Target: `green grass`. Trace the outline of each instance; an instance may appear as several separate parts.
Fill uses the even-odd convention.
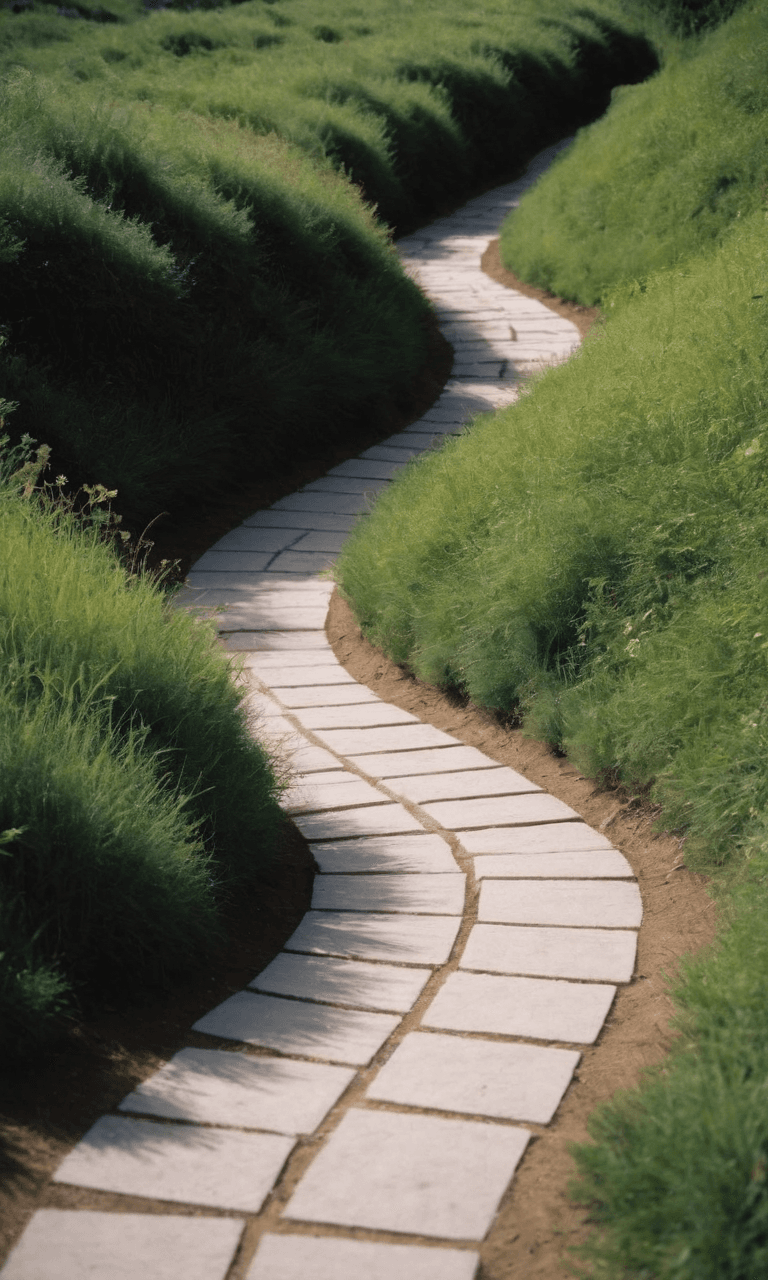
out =
[[[515,268],[585,300],[601,297],[605,317],[573,360],[535,379],[515,407],[476,421],[466,433],[408,467],[353,535],[338,565],[339,580],[368,636],[427,681],[459,688],[477,703],[517,717],[525,730],[565,751],[584,772],[646,796],[661,806],[660,824],[685,836],[686,865],[711,876],[722,922],[718,944],[685,966],[675,990],[681,1039],[674,1053],[637,1088],[598,1110],[591,1120],[592,1143],[577,1148],[577,1195],[599,1227],[580,1257],[583,1274],[610,1280],[754,1280],[768,1266],[768,1128],[766,1110],[768,946],[768,570],[766,387],[768,383],[768,262],[761,148],[768,113],[757,72],[768,41],[768,14],[754,6],[734,15],[720,30],[686,46],[652,83],[624,93],[523,203],[504,231],[507,245],[524,245]],[[729,157],[740,176],[734,202],[687,218],[694,178],[704,190],[718,166],[711,157]],[[599,202],[613,211],[599,237],[593,225]],[[724,82],[740,107],[722,111]],[[683,117],[698,124],[684,147]]]
[[[98,481],[118,490],[117,504],[133,525],[246,477],[268,480],[289,472],[298,449],[331,450],[376,425],[383,403],[403,399],[425,355],[426,305],[390,248],[388,227],[412,226],[494,178],[517,171],[538,148],[601,112],[615,83],[642,78],[658,65],[654,48],[614,0],[596,0],[588,9],[560,0],[488,3],[470,19],[457,0],[377,0],[362,12],[349,0],[338,0],[321,15],[309,0],[252,1],[235,7],[147,12],[140,4],[119,0],[113,23],[61,17],[51,4],[0,19],[0,326],[7,339],[0,370],[3,393],[19,402],[14,429],[51,442],[59,466],[75,484]]]
[[[281,786],[268,753],[253,739],[241,695],[211,628],[174,607],[147,577],[128,574],[95,527],[88,529],[64,504],[22,494],[7,465],[0,498],[0,831],[5,837],[0,849],[0,1004],[6,1057],[22,1056],[56,1030],[56,1015],[76,999],[87,1010],[110,989],[122,994],[187,973],[201,963],[220,931],[219,910],[234,893],[251,887],[272,865],[281,818],[278,802]]]
[[[500,241],[505,265],[531,282],[588,305],[602,301],[619,282],[629,279],[643,280],[650,274],[683,262],[700,248],[719,245],[733,223],[765,205],[768,167],[768,37],[764,6],[752,4],[699,42],[683,45],[658,76],[644,84],[618,89],[608,115],[580,134],[575,145],[506,221]]]

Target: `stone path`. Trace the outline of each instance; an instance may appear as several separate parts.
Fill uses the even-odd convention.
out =
[[[228,648],[242,652],[261,731],[284,742],[298,773],[287,804],[319,864],[311,909],[277,958],[244,989],[205,1015],[193,1030],[211,1038],[211,1048],[186,1048],[94,1125],[55,1172],[55,1182],[153,1200],[144,1213],[44,1209],[36,1213],[1,1274],[8,1280],[353,1280],[473,1280],[480,1247],[532,1135],[551,1121],[580,1059],[579,1047],[596,1041],[619,984],[633,973],[642,902],[628,862],[566,805],[473,748],[379,699],[339,666],[323,630],[332,582],[324,575],[350,528],[408,459],[462,430],[469,416],[515,399],[518,374],[566,357],[578,343],[576,328],[544,307],[487,279],[478,260],[508,210],[551,157],[553,149],[539,157],[523,180],[495,190],[399,244],[405,263],[430,295],[456,355],[452,377],[439,401],[418,423],[246,521],[203,556],[189,576],[188,603],[223,607],[218,621]]]

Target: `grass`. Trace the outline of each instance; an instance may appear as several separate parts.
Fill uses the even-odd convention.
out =
[[[517,718],[525,731],[566,752],[583,772],[652,799],[661,809],[660,824],[684,837],[686,865],[711,877],[722,920],[718,944],[686,966],[675,987],[680,1040],[671,1057],[633,1092],[616,1098],[591,1118],[592,1143],[576,1149],[579,1177],[575,1191],[599,1227],[581,1258],[583,1274],[609,1280],[751,1280],[767,1270],[768,1138],[765,1103],[768,876],[768,594],[766,570],[766,386],[768,379],[768,264],[761,150],[768,111],[755,70],[768,45],[768,17],[763,6],[745,6],[716,31],[696,38],[650,84],[626,91],[525,200],[506,228],[507,243],[526,248],[514,268],[586,302],[600,297],[605,317],[570,363],[534,379],[516,406],[485,418],[405,470],[351,537],[337,567],[339,581],[368,637],[427,681],[458,688],[476,702]],[[730,157],[739,182],[708,215],[680,216],[691,203],[693,176],[703,189],[716,169],[711,156]],[[598,202],[614,211],[599,236],[593,229]],[[698,132],[684,145],[683,103]],[[738,108],[720,111],[724,82]]]
[[[579,136],[574,147],[507,220],[500,237],[503,262],[524,278],[558,294],[591,305],[602,301],[617,284],[626,279],[645,280],[651,273],[683,263],[696,249],[720,245],[734,222],[765,206],[768,151],[765,123],[768,110],[768,42],[762,5],[749,5],[727,23],[694,43],[683,44],[658,76],[644,84],[618,89],[610,113]]]
[[[17,465],[7,459],[0,495],[0,790],[0,949],[3,959],[0,987],[5,1057],[23,1056],[56,1031],[57,1016],[75,1000],[86,1010],[117,985],[124,994],[199,966],[216,938],[220,907],[239,889],[253,884],[272,864],[281,817],[278,800],[282,788],[268,753],[253,739],[241,696],[211,628],[174,607],[144,574],[128,574],[95,527],[85,527],[68,505],[20,488]]]
[[[361,14],[351,0],[339,0],[319,18],[310,0],[251,1],[234,7],[149,12],[139,3],[118,0],[112,21],[71,19],[46,3],[19,14],[0,12],[0,130],[7,141],[0,157],[1,326],[7,340],[0,369],[4,393],[19,403],[14,429],[51,442],[59,465],[75,484],[100,482],[118,491],[117,505],[134,526],[169,508],[175,513],[237,476],[279,477],[302,447],[333,449],[376,421],[381,402],[404,396],[426,353],[426,304],[391,252],[390,228],[411,226],[461,198],[472,188],[519,169],[534,151],[602,111],[614,84],[644,77],[657,66],[656,53],[637,23],[624,17],[615,0],[597,0],[587,9],[559,0],[487,4],[471,19],[457,0],[425,0],[417,6],[378,0]]]

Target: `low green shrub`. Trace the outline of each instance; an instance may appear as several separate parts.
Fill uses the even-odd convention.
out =
[[[18,452],[7,459],[0,494],[0,906],[0,996],[6,1055],[23,1054],[55,1029],[58,1014],[76,998],[87,1008],[117,984],[123,994],[189,970],[203,959],[219,932],[219,908],[236,892],[253,885],[272,865],[281,818],[278,800],[282,786],[269,753],[253,739],[241,696],[210,626],[177,609],[145,574],[129,574],[102,538],[98,518],[85,526],[68,504],[38,495],[34,488],[39,462],[20,466]]]
[[[717,245],[735,221],[765,205],[768,164],[768,18],[764,5],[751,4],[703,40],[686,45],[649,83],[619,89],[606,116],[579,135],[575,143],[505,222],[501,238],[502,260],[523,278],[588,305],[601,301],[620,280],[643,280],[652,272],[673,266],[708,244]]]

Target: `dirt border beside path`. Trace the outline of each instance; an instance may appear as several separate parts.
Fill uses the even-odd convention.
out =
[[[481,268],[485,274],[502,285],[526,296],[535,299],[575,325],[583,339],[600,317],[599,309],[563,300],[547,291],[526,283],[505,267],[501,259],[499,238],[495,238],[490,243],[481,258]]]
[[[662,1061],[674,1037],[668,1024],[674,1008],[666,992],[665,976],[674,974],[681,956],[711,943],[715,930],[714,902],[706,891],[707,879],[685,868],[683,842],[672,833],[654,834],[655,811],[622,791],[605,788],[582,776],[569,761],[556,757],[548,747],[500,724],[493,714],[419,681],[366,641],[350,609],[337,591],[332,598],[326,629],[337,658],[356,679],[373,690],[378,697],[408,711],[523,774],[572,807],[594,828],[605,832],[634,868],[643,898],[644,918],[640,933],[636,977],[620,991],[597,1043],[584,1051],[580,1065],[552,1125],[533,1139],[482,1250],[482,1280],[563,1280],[571,1246],[582,1243],[589,1231],[588,1212],[570,1201],[566,1188],[575,1170],[569,1144],[587,1140],[587,1119],[595,1107],[619,1090],[636,1086],[644,1069]]]

